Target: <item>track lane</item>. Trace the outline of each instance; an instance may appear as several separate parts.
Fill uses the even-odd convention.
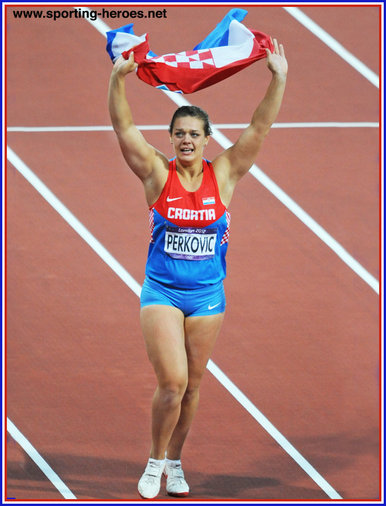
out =
[[[98,414],[98,420],[90,420],[86,427],[83,429],[88,431],[88,437],[81,436],[82,428],[75,421],[82,418],[78,410],[87,410],[90,402],[94,404],[96,400],[103,399],[107,398],[104,394],[100,392],[101,387],[100,382],[107,378],[111,380],[109,376],[111,373],[111,367],[104,365],[105,378],[101,378],[100,370],[98,367],[98,362],[104,354],[104,361],[106,361],[106,355],[99,350],[94,350],[95,344],[95,333],[101,331],[101,321],[97,322],[94,317],[93,322],[95,326],[95,330],[91,330],[82,326],[74,328],[71,332],[71,337],[68,336],[65,350],[62,343],[60,345],[61,337],[60,327],[56,328],[55,332],[50,339],[50,346],[55,352],[53,355],[51,351],[51,368],[55,371],[55,375],[51,378],[57,389],[60,386],[60,390],[61,404],[64,399],[71,399],[71,414],[69,418],[61,412],[61,428],[63,440],[68,444],[65,434],[67,434],[70,430],[70,437],[72,441],[77,441],[77,451],[80,451],[79,442],[82,441],[82,445],[88,446],[89,438],[92,438],[95,430],[102,430],[105,434],[105,439],[112,435],[107,432],[106,435],[106,425],[107,414],[100,420]],[[39,424],[34,428],[35,438],[37,437],[36,433],[39,434],[39,444],[43,449],[48,459],[60,468],[61,475],[66,478],[67,483],[71,486],[72,490],[76,490],[78,498],[81,498],[84,493],[86,498],[90,498],[90,493],[85,493],[71,474],[73,470],[72,466],[70,471],[67,467],[76,456],[67,455],[53,454],[49,452],[49,446],[45,448],[45,442],[48,435],[48,443],[52,445],[53,435],[50,431],[47,435],[47,430],[52,420],[52,402],[56,403],[54,393],[51,389],[51,395],[47,397],[43,400],[45,395],[50,391],[47,389],[47,385],[39,387],[36,383],[32,381],[29,387],[33,392],[37,391],[43,393],[43,398],[39,399],[36,403],[39,408],[39,413],[41,413],[42,406],[45,405],[44,411],[45,413],[50,412],[50,421],[44,420],[44,430],[42,434],[41,429],[41,425]],[[55,278],[58,278],[59,284],[61,286],[55,298],[55,311],[51,312],[57,316],[59,308],[56,304],[60,304],[60,300],[67,301],[68,297],[72,297],[72,288],[66,287],[60,280],[60,275],[58,275],[59,267],[52,266],[52,258],[50,262],[45,262],[41,263],[41,255],[39,254],[37,259],[39,263],[38,269],[42,272],[46,271],[49,278],[51,269],[55,272]],[[47,212],[47,205],[43,203],[41,205],[47,227],[37,235],[34,239],[36,241],[37,249],[39,249],[43,235],[48,232],[58,234],[59,237],[63,237],[62,227],[57,224],[53,228],[50,224],[51,218],[56,222],[56,218],[50,215],[53,213]],[[80,376],[80,370],[77,362],[82,359],[82,354],[79,349],[79,345],[76,351],[76,358],[72,365],[68,363],[71,353],[67,346],[75,339],[82,348],[87,349],[87,356],[88,364],[84,369],[88,370]],[[246,497],[250,497],[251,492],[256,486],[259,487],[263,483],[275,483],[278,481],[271,478],[266,481],[259,478],[257,479],[252,476],[249,476],[245,483],[238,483],[237,488],[242,497],[245,497],[243,490],[245,490]],[[34,291],[36,300],[40,300],[39,293],[39,286],[41,282],[41,276],[35,276],[35,283],[29,283],[29,286],[34,285]],[[245,413],[242,417],[247,426],[249,426],[252,431],[251,437],[255,437],[256,427],[255,423],[253,423]],[[303,483],[307,482],[299,469],[297,472],[290,473],[293,479],[297,482]],[[78,309],[83,315],[84,305],[84,301],[88,306],[90,302],[83,297],[83,304],[77,298],[73,301],[79,305]],[[30,326],[27,332],[32,336],[35,334],[36,330],[35,320],[31,319]],[[83,249],[79,243],[76,252],[80,268],[83,268],[80,252]],[[29,404],[27,407],[30,423],[34,426],[34,412],[31,413],[31,407]],[[82,287],[78,287],[76,295],[80,295],[80,289],[89,294],[89,287],[85,286],[87,284],[82,282]],[[55,447],[56,451],[58,452],[62,445],[62,439],[56,436]],[[54,328],[54,323],[47,322],[47,316],[43,320],[43,326],[48,325],[46,331]],[[103,488],[102,484],[104,484],[103,475],[99,479],[99,492],[103,494]],[[29,266],[29,272],[34,272],[34,261],[35,259],[30,259]],[[130,484],[134,485],[131,489],[130,495],[135,497],[135,480],[132,480]],[[105,457],[109,454],[109,446],[101,448]],[[137,398],[135,403],[131,402],[131,409],[134,403],[138,409],[138,402],[143,403],[143,399]],[[43,379],[46,384],[45,377],[40,374],[35,375],[35,380]],[[79,386],[75,396],[74,393],[73,386],[76,380]],[[10,349],[10,355],[18,356],[17,349]],[[245,433],[241,434],[239,433],[239,429],[235,427],[241,438],[244,439],[244,444],[248,442],[245,441]],[[70,330],[73,323],[73,318],[67,326],[66,330]],[[116,431],[116,427],[112,430],[116,438],[121,436]],[[63,248],[61,248],[61,266],[63,269]],[[83,475],[85,470],[80,471],[78,466],[75,465],[77,472]],[[138,381],[142,382],[143,376],[141,375],[136,375]],[[94,406],[91,410],[91,414],[95,412],[95,408],[98,412],[98,406]],[[69,247],[73,246],[74,240],[68,240]],[[209,393],[208,398],[212,404],[213,396]],[[16,488],[15,495],[20,495],[21,491]],[[29,207],[28,197],[25,200],[25,206]],[[101,276],[97,274],[96,279],[101,283]],[[212,435],[217,431],[217,422],[213,428],[214,433]],[[212,407],[218,415],[218,407],[212,406]],[[279,488],[276,492],[280,498],[281,489]],[[30,360],[34,357],[33,353],[28,354]],[[63,365],[65,369],[70,367],[71,371],[63,371]],[[315,485],[311,486],[308,484],[310,491],[314,489]],[[314,490],[312,496],[318,495],[318,492]],[[43,292],[46,292],[47,287],[43,285]],[[44,353],[40,358],[41,359],[46,360]],[[93,395],[90,396],[90,391],[86,389],[92,389]],[[27,223],[23,225],[27,228],[31,225]],[[14,411],[14,407],[12,405],[12,409],[17,417],[17,411]],[[126,357],[123,361],[126,370]],[[53,245],[52,237],[50,237],[50,244]],[[150,389],[147,391],[149,396],[152,393]],[[118,490],[115,494],[119,494],[120,487],[118,485]],[[23,296],[29,299],[27,292]],[[234,408],[234,403],[227,403],[232,405],[232,411]],[[141,384],[137,386],[137,390],[140,390]],[[21,187],[26,184],[20,181]],[[100,385],[98,389],[95,389],[96,384]],[[89,325],[87,323],[89,320],[87,317],[85,325]],[[24,364],[26,372],[29,368]],[[95,346],[99,346],[102,344],[98,342]],[[23,350],[23,355],[26,355],[26,350]],[[45,311],[49,310],[49,308],[45,306]],[[92,368],[90,368],[90,363],[94,364]],[[285,461],[286,457],[284,454],[282,457]],[[109,311],[109,306],[106,306],[106,310]],[[133,391],[133,386],[131,383],[131,391]],[[202,471],[206,466],[201,466]],[[133,382],[133,376],[129,377]],[[21,237],[20,230],[18,236]],[[113,321],[109,317],[109,322]],[[97,390],[98,392],[96,397],[95,393]],[[89,400],[85,401],[85,396]],[[59,421],[57,419],[55,426]],[[84,335],[84,331],[86,331],[86,335]],[[68,380],[72,378],[72,382]],[[112,409],[108,409],[109,413]],[[210,495],[214,493],[214,491],[212,491]],[[224,496],[220,493],[220,497]],[[95,306],[95,301],[92,302]],[[33,307],[30,308],[33,312]],[[115,367],[112,372],[115,372]],[[205,409],[205,404],[202,408]],[[114,486],[117,486],[116,481]],[[37,210],[35,207],[35,214]],[[36,399],[36,392],[35,394],[35,401]],[[206,412],[208,415],[208,408]],[[229,431],[227,431],[228,435],[229,437]],[[288,463],[284,465],[287,467]],[[232,473],[231,475],[231,482],[232,480]],[[54,285],[55,281],[51,284]],[[236,478],[233,479],[237,482]],[[73,256],[71,253],[71,259]],[[122,377],[122,371],[120,375]],[[91,337],[92,341],[89,340]],[[46,371],[47,367],[44,368]]]

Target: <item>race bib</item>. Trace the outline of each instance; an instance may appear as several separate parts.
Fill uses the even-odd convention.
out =
[[[217,237],[217,228],[206,229],[196,228],[187,228],[166,226],[166,229],[164,251],[170,256],[175,259],[194,260],[206,260],[215,256],[215,248]]]

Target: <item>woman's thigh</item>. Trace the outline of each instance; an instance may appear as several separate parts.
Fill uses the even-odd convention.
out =
[[[197,388],[205,371],[207,363],[209,359],[222,325],[224,317],[224,313],[206,316],[187,317],[185,320],[185,345],[188,363],[189,388]]]

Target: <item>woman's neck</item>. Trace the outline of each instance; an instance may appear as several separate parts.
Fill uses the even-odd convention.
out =
[[[176,163],[176,167],[177,171],[185,180],[189,181],[193,181],[201,177],[203,170],[203,164],[202,160],[192,163],[193,164],[187,163],[182,163],[177,160]]]
[[[182,165],[177,162],[176,164],[176,168],[180,182],[187,192],[188,191],[193,192],[198,190],[201,185],[203,176],[203,165],[202,160],[200,164],[190,165]]]

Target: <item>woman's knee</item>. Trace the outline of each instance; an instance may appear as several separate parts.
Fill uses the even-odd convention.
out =
[[[192,384],[189,382],[184,393],[183,398],[183,402],[186,403],[191,403],[196,401],[199,397],[199,383],[196,383]]]

